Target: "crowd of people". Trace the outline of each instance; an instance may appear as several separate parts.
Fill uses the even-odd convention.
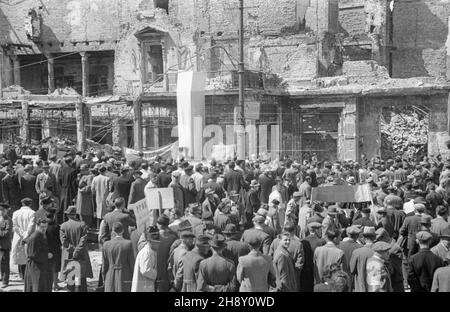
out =
[[[66,286],[71,291],[87,291],[87,278],[94,278],[87,245],[88,233],[98,230],[98,240],[102,253],[102,261],[97,290],[108,292],[187,292],[191,291],[212,292],[353,292],[450,292],[450,229],[448,220],[450,197],[450,160],[445,161],[439,156],[426,157],[420,161],[398,158],[385,160],[375,158],[359,163],[350,161],[320,162],[315,160],[299,163],[287,157],[280,161],[236,161],[197,163],[182,160],[145,160],[142,153],[132,161],[116,156],[78,152],[66,154],[61,160],[50,152],[47,160],[41,159],[34,164],[4,154],[0,162],[0,239],[1,275],[3,287],[8,287],[10,259],[18,269],[27,291],[58,291],[60,280],[69,273],[66,264],[73,260],[80,264],[79,284]],[[175,207],[153,212],[153,225],[143,228],[138,226],[132,206],[146,197],[146,189],[173,188]],[[332,202],[316,202],[310,198],[315,187],[368,184],[372,194],[372,201],[354,203]],[[330,193],[340,188],[329,187]]]

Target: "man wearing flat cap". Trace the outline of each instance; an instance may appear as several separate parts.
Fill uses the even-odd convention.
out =
[[[168,267],[169,277],[172,285],[173,285],[175,278],[177,272],[180,265],[181,260],[184,255],[190,251],[195,247],[195,235],[192,233],[190,223],[186,220],[181,223],[181,230],[179,230],[180,241],[179,245],[172,250],[176,241],[172,244],[169,258],[168,263]]]
[[[338,248],[344,251],[345,257],[345,259],[347,263],[347,269],[348,267],[349,269],[351,256],[354,250],[362,247],[362,245],[358,242],[358,238],[360,234],[362,231],[363,227],[359,225],[352,225],[346,229],[347,237],[345,240],[339,243]],[[347,273],[350,274],[349,270]]]
[[[43,172],[39,173],[36,178],[36,182],[35,186],[37,194],[40,195],[44,193],[46,195],[52,195],[56,193],[56,182],[57,184],[56,178],[53,174],[49,172],[49,166],[47,162],[44,162],[43,167],[42,165]]]
[[[252,219],[254,227],[250,229],[245,230],[241,238],[242,242],[248,243],[256,237],[261,241],[261,245],[260,250],[263,254],[268,255],[270,247],[272,240],[269,234],[264,231],[264,223],[266,219],[264,216],[258,215],[254,215],[256,216]]]
[[[404,237],[407,237],[407,251],[408,259],[413,254],[414,250],[414,246],[416,238],[415,237],[416,233],[421,230],[421,222],[420,224],[422,214],[425,212],[425,206],[422,204],[414,204],[414,215],[406,217],[402,226],[399,231],[400,236]],[[399,241],[403,239],[400,237]],[[401,247],[403,245],[399,243]]]
[[[201,261],[207,257],[210,250],[209,237],[205,235],[199,235],[196,239],[195,243],[195,247],[190,251],[185,254],[181,259],[178,269],[175,276],[174,287],[177,291],[182,292],[197,292],[197,280],[199,273],[199,266]]]
[[[299,192],[294,192],[293,197],[287,204],[286,208],[285,219],[285,223],[289,222],[293,224],[298,224],[299,213],[300,209],[300,201],[303,195]]]
[[[367,285],[366,281],[367,275],[366,269],[367,269],[366,265],[369,258],[373,257],[373,251],[372,246],[375,242],[376,236],[375,227],[364,227],[362,234],[364,243],[364,246],[353,251],[350,261],[350,272],[354,277],[355,289],[354,287],[355,292],[367,292]]]
[[[418,253],[410,257],[408,263],[408,282],[411,288],[411,292],[430,292],[434,273],[437,268],[444,266],[444,263],[441,258],[432,253],[429,248],[432,237],[431,233],[424,231],[419,231],[416,236],[420,249]]]
[[[149,227],[145,231],[146,242],[145,246],[140,250],[136,258],[133,275],[132,281],[131,292],[156,292],[155,284],[157,273],[157,252],[159,245],[159,232],[157,229]]]
[[[326,241],[322,238],[322,224],[318,222],[310,222],[306,225],[308,226],[309,234],[305,239],[305,240],[309,242],[309,243],[311,247],[313,255],[315,253],[314,252],[317,247],[325,245]]]
[[[226,246],[226,238],[221,234],[215,234],[210,241],[210,245],[213,251],[212,256],[201,261],[199,265],[199,272],[197,280],[197,291],[204,292],[235,292],[237,283],[236,280],[236,268],[233,262],[223,256],[223,251]]]
[[[366,268],[367,274],[366,280],[367,282],[367,292],[394,292],[391,284],[390,275],[388,268],[386,264],[389,260],[389,250],[391,249],[391,245],[383,241],[379,241],[372,245],[372,249],[374,252],[373,256],[367,260]]]

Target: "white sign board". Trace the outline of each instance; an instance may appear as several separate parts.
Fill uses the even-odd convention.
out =
[[[134,214],[135,214],[137,227],[139,231],[144,231],[146,227],[149,227],[153,225],[153,215],[147,205],[147,199],[143,199],[133,204],[130,204],[128,207],[129,210],[133,210]]]
[[[169,187],[170,188],[160,188],[146,189],[145,194],[147,202],[148,209],[150,210],[171,209],[175,208],[174,195],[173,188]]]

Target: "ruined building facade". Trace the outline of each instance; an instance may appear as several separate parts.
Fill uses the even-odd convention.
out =
[[[12,0],[0,2],[0,23],[2,103],[0,109],[1,137],[4,142],[20,138],[27,141],[55,135],[76,137],[77,114],[81,114],[84,136],[95,141],[139,149],[155,149],[176,141],[176,92],[178,71],[190,70],[206,72],[206,124],[222,125],[224,134],[234,122],[238,107],[238,32],[239,18],[238,1],[204,0]],[[448,65],[448,18],[450,14],[450,1],[416,0],[245,0],[245,54],[246,118],[248,125],[267,126],[268,139],[257,152],[284,150],[287,155],[308,157],[313,153],[324,159],[359,159],[383,154],[380,123],[399,107],[416,110],[428,121],[428,154],[447,153],[445,142],[449,137],[448,99],[450,70]],[[271,133],[271,125],[280,125],[280,133]],[[231,142],[232,133],[227,133],[223,143]]]

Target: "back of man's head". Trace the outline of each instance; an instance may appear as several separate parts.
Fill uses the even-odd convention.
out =
[[[117,234],[122,234],[124,230],[123,226],[121,222],[115,222],[112,227],[112,231]]]

